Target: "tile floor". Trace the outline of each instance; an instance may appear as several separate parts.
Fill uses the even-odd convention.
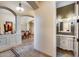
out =
[[[46,56],[34,50],[33,45],[33,40],[29,40],[25,39],[27,40],[23,40],[23,44],[15,48],[12,49],[17,52],[17,54],[21,55],[18,57],[46,57]],[[10,50],[0,53],[0,57],[16,57],[16,55]]]
[[[13,49],[21,56],[19,57],[46,57],[46,56],[34,50],[33,45],[33,41],[25,40],[23,40],[23,44],[20,46]]]
[[[57,57],[73,57],[73,52],[65,51],[58,48],[57,49]]]
[[[33,45],[33,40],[31,40],[25,39],[24,41],[23,39],[23,44],[15,48],[13,48],[14,52],[15,50],[19,56],[20,57],[46,57],[46,56],[34,50]],[[6,51],[2,53],[0,53],[0,57],[16,57],[16,56],[11,50],[7,50],[9,51]],[[71,54],[63,53],[60,51],[57,52],[57,57],[73,57],[73,55]]]
[[[0,57],[15,57],[15,54],[10,50],[0,53]]]

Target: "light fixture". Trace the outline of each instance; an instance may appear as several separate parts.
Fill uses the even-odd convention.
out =
[[[16,9],[17,11],[22,12],[24,11],[24,8],[23,8],[21,3],[20,2],[18,7],[16,7]]]

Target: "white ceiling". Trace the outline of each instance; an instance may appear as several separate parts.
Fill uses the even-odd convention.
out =
[[[16,10],[16,7],[20,5],[19,4],[20,1],[0,1],[0,6],[5,6],[13,10],[13,11],[17,13],[17,15],[34,15],[34,12],[31,6],[25,1],[21,1],[22,4],[23,9],[24,7],[24,12],[21,13]]]

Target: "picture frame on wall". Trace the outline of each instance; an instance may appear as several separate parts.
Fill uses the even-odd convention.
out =
[[[13,23],[10,21],[6,21],[4,25],[4,28],[5,32],[12,33],[13,33]]]

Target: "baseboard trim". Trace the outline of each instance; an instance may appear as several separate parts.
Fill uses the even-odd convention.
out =
[[[53,57],[41,51],[34,49],[36,51],[46,56],[47,57]]]

